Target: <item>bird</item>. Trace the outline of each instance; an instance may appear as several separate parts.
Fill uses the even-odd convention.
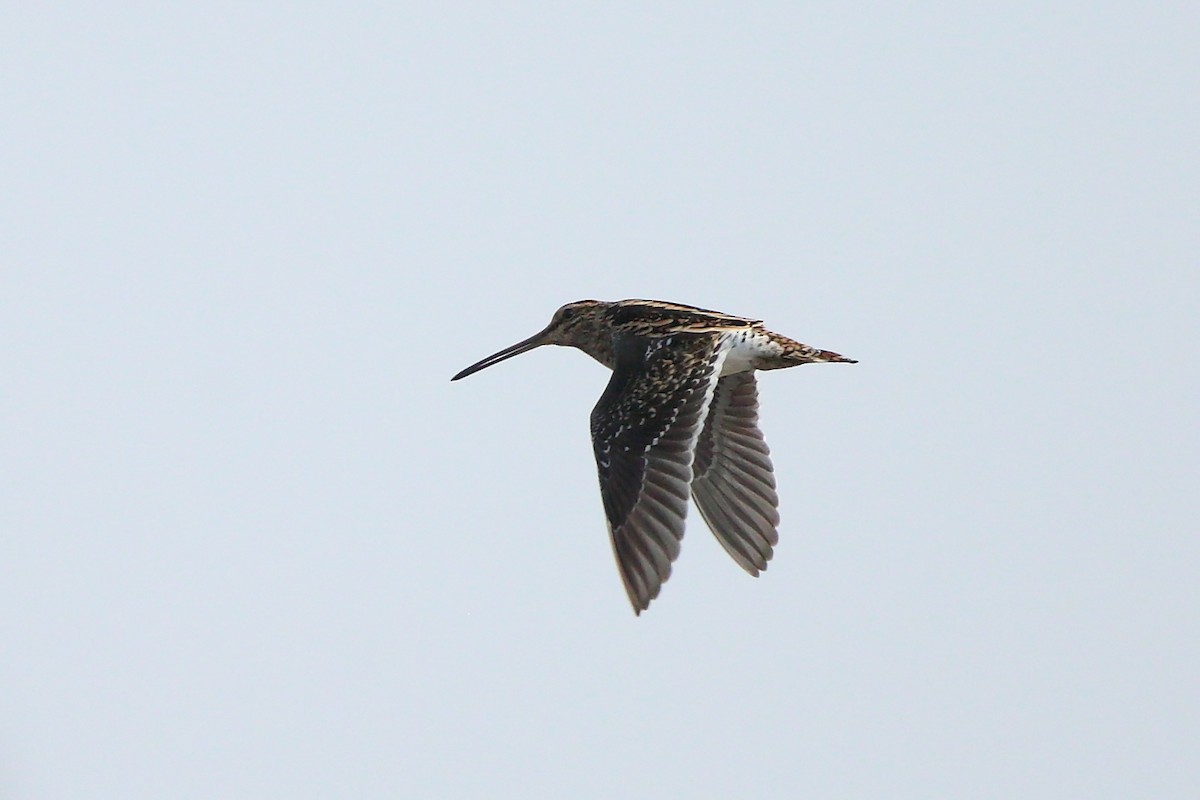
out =
[[[561,306],[544,329],[459,371],[451,380],[456,382],[485,368],[544,345],[575,346],[613,372],[591,415],[590,427],[603,507],[618,570],[635,615],[640,615],[659,594],[680,551],[690,495],[717,540],[738,565],[754,577],[766,569],[778,542],[778,499],[770,453],[758,425],[758,396],[755,372],[815,363],[858,363],[854,359],[807,345],[766,329],[762,321],[683,304],[652,300],[630,299],[612,302],[585,299]]]

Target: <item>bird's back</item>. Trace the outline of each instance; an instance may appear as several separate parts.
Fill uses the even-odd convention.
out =
[[[732,315],[688,305],[661,301],[632,299],[615,302],[607,309],[610,325],[636,335],[645,336],[667,336],[678,333],[701,333],[753,328],[761,328],[761,320]]]

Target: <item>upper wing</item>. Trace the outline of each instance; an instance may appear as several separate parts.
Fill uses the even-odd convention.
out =
[[[757,424],[758,400],[754,373],[750,371],[725,376],[719,380],[696,449],[691,490],[702,516],[718,540],[735,561],[754,576],[766,568],[778,539],[778,502],[769,451]]]
[[[616,364],[610,383],[591,414],[591,429],[603,502],[613,547],[625,588],[636,613],[648,607],[669,575],[682,538],[692,475],[693,451],[706,408],[710,402],[724,354],[716,345],[715,337],[683,334],[667,337],[618,336],[615,345]]]

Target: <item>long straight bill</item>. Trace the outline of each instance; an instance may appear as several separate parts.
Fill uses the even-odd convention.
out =
[[[457,373],[451,380],[455,381],[507,359],[531,350],[543,344],[544,330],[533,336],[487,357]]]

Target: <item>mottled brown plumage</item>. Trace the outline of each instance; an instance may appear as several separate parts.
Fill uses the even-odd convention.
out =
[[[765,329],[761,321],[674,303],[644,300],[604,301],[584,300],[562,306],[544,330],[457,373],[453,381],[546,343],[579,348],[614,372],[591,415],[591,430],[603,502],[613,548],[625,588],[636,613],[646,609],[669,576],[683,534],[689,493],[709,527],[732,558],[753,576],[766,568],[778,539],[778,503],[769,452],[757,423],[757,394],[754,370],[776,369],[817,362],[855,362],[836,353],[811,347]]]

